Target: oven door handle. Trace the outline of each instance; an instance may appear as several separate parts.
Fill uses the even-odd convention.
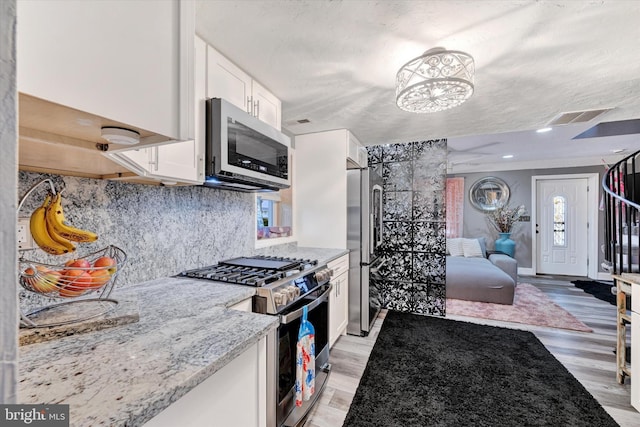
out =
[[[318,306],[326,300],[327,300],[333,286],[330,282],[326,290],[316,299],[310,303],[303,307],[293,312],[286,315],[281,315],[280,322],[282,325],[286,325],[302,317],[303,309],[306,307],[309,312]]]

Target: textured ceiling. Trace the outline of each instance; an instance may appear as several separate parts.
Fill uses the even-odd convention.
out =
[[[316,0],[272,1],[201,0],[197,2],[197,31],[202,37],[282,99],[283,128],[293,135],[348,127],[366,146],[447,137],[451,151],[450,162],[451,171],[515,168],[516,162],[553,166],[553,162],[584,164],[598,157],[612,160],[612,149],[640,150],[638,135],[569,140],[600,121],[640,119],[640,0],[564,1],[367,1],[363,0],[331,1]],[[410,114],[395,107],[395,73],[406,62],[436,45],[472,54],[476,65],[475,94],[459,108],[432,114]],[[559,113],[602,108],[615,108],[588,124],[560,126],[543,136],[530,132],[553,120]],[[500,156],[505,153],[514,154],[508,165]],[[297,124],[299,119],[308,119],[311,123]]]

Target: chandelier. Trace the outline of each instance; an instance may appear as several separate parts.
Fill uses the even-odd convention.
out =
[[[401,67],[396,76],[396,103],[399,108],[406,111],[418,113],[428,113],[442,111],[458,106],[470,98],[474,90],[474,60],[469,54],[459,51],[448,51],[441,47],[437,47],[427,51],[422,55],[410,61]]]

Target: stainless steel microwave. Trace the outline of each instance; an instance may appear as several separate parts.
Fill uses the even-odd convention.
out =
[[[241,191],[279,190],[290,187],[289,154],[290,138],[269,125],[223,99],[211,98],[206,101],[206,162],[205,167],[206,175],[205,186],[226,188]]]

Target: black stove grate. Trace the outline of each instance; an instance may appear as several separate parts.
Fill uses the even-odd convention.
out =
[[[317,265],[317,260],[291,258],[268,256],[257,256],[253,257],[241,257],[222,261],[218,264],[201,268],[181,272],[179,276],[218,281],[259,287],[286,277],[291,274],[298,271],[307,269],[313,266]]]

